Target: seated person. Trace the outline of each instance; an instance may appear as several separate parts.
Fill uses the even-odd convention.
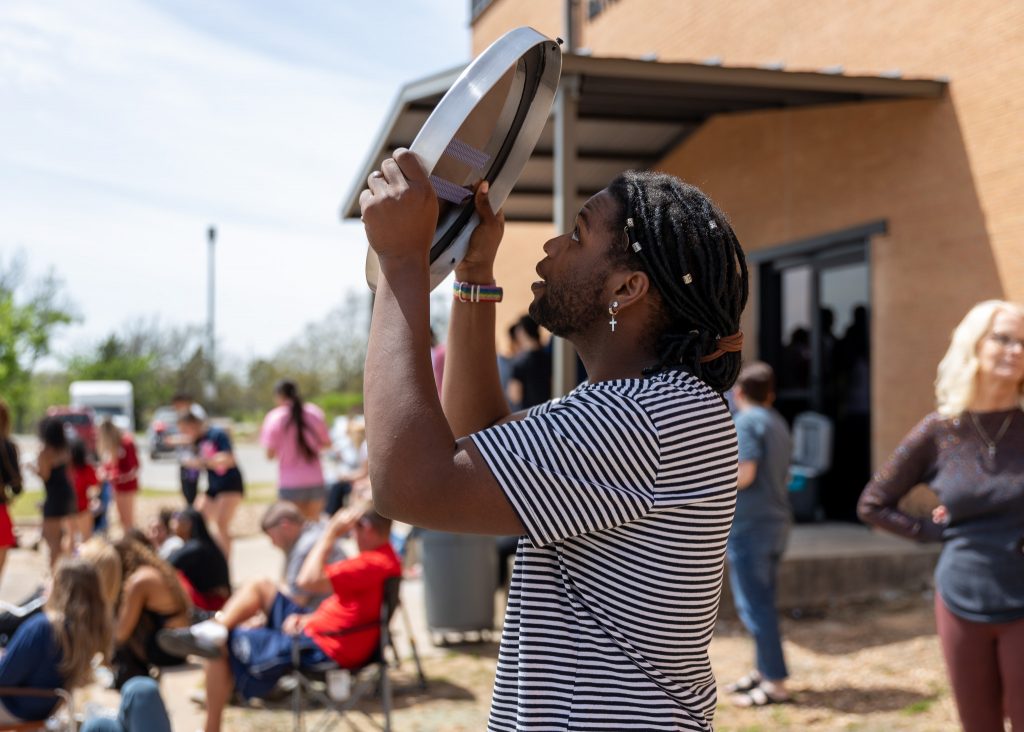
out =
[[[115,625],[115,654],[114,663],[115,685],[119,689],[127,679],[137,676],[148,675],[152,666],[158,667],[180,665],[184,658],[166,653],[156,643],[156,633],[164,628],[179,628],[187,626],[190,617],[191,603],[173,568],[157,556],[148,545],[130,538],[125,538],[113,544],[121,559],[124,580],[119,601],[119,609]]]
[[[0,662],[0,686],[50,690],[60,688],[70,691],[87,684],[92,678],[92,660],[98,653],[106,657],[109,651],[112,632],[109,608],[104,598],[98,573],[88,561],[80,559],[61,559],[56,566],[43,612],[33,615],[17,629]],[[38,697],[0,696],[0,727],[18,722],[44,720],[52,713],[59,700],[55,697]]]
[[[298,587],[298,577],[307,556],[325,529],[326,521],[306,521],[296,505],[287,501],[277,501],[266,510],[260,526],[276,547],[285,553],[284,584],[281,592],[298,605],[314,609],[331,594],[330,582],[324,579],[317,592],[312,593]],[[326,561],[331,565],[345,558],[345,553],[336,541]]]
[[[231,593],[229,567],[223,552],[210,534],[202,514],[194,508],[187,508],[176,513],[171,523],[174,533],[184,541],[182,547],[172,553],[167,561],[175,568],[194,605],[201,610],[214,611],[221,609]]]
[[[86,720],[80,728],[80,732],[171,732],[170,720],[156,680],[148,677],[134,677],[125,683],[121,691],[121,700],[116,719],[98,717]]]
[[[121,564],[119,556],[110,544],[100,537],[93,537],[79,546],[79,557],[91,563],[98,573],[102,593],[112,616],[121,588]],[[19,627],[32,616],[43,611],[47,600],[48,589],[46,585],[42,585],[18,605],[13,605],[0,601],[0,647],[6,647]]]
[[[162,508],[157,516],[152,519],[147,527],[147,539],[161,558],[167,560],[177,550],[184,546],[184,540],[172,531],[171,525],[175,512],[168,508]]]
[[[123,582],[123,569],[119,553],[112,544],[103,537],[93,536],[79,547],[78,556],[92,564],[98,573],[102,593],[110,611],[111,620],[115,619]]]
[[[296,637],[301,645],[300,665],[307,666],[331,660],[346,668],[355,668],[369,660],[379,642],[378,622],[385,580],[400,576],[400,561],[389,543],[391,521],[360,505],[335,513],[305,561],[298,580],[299,586],[311,592],[326,578],[334,592],[314,610],[296,605],[278,591],[274,582],[266,580],[249,583],[236,593],[216,617],[186,629],[162,631],[158,639],[164,649],[178,655],[195,654],[211,659],[206,665],[207,720],[206,732],[219,732],[224,708],[234,687],[246,698],[264,697],[291,668],[292,641]],[[354,529],[359,556],[328,565],[326,560],[339,537]],[[239,626],[262,612],[267,616],[266,628],[244,628]]]

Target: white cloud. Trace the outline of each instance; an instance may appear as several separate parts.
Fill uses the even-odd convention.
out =
[[[254,3],[230,5],[212,20],[195,5],[195,17],[128,0],[89,3],[6,1],[0,8],[0,176],[0,251],[25,247],[36,270],[52,265],[63,275],[86,320],[64,340],[64,346],[104,334],[132,315],[158,313],[164,322],[199,322],[205,315],[205,233],[208,223],[218,224],[218,333],[231,352],[268,353],[337,303],[346,289],[362,287],[363,242],[360,227],[337,222],[337,209],[400,83],[465,60],[468,44],[465,1],[405,3],[399,38],[387,7],[359,3],[360,26],[338,8],[357,4],[305,2],[285,23]],[[265,36],[279,26],[280,39]]]

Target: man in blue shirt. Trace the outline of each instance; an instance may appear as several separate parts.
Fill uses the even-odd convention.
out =
[[[732,393],[737,412],[734,417],[737,432],[739,469],[736,511],[727,549],[731,588],[738,615],[755,640],[757,669],[727,688],[738,706],[759,706],[786,701],[790,698],[784,684],[788,674],[782,650],[775,596],[778,565],[786,546],[791,522],[791,512],[787,491],[787,476],[792,447],[791,437],[785,421],[771,406],[775,398],[774,372],[767,363],[755,362],[742,369]]]

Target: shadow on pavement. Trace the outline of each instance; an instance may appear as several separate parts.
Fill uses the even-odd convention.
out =
[[[484,641],[474,642],[464,641],[462,642],[447,642],[435,646],[435,648],[442,649],[448,653],[455,654],[477,658],[487,658],[498,659],[499,643],[495,641]]]
[[[938,700],[938,696],[925,694],[907,689],[890,687],[868,687],[866,688],[848,688],[800,690],[794,694],[794,704],[798,706],[828,709],[837,712],[849,714],[864,714],[881,712],[904,711],[908,713],[925,710]]]
[[[475,701],[477,697],[472,691],[447,679],[428,676],[426,689],[421,688],[412,673],[392,673],[392,709],[398,711],[416,706],[427,701],[445,700],[452,701]],[[251,713],[261,710],[291,711],[292,700],[290,694],[280,694],[271,699],[255,700],[247,708]],[[372,694],[355,705],[354,712],[376,714],[381,712],[380,696]],[[304,703],[307,711],[320,711],[323,707],[308,697]]]

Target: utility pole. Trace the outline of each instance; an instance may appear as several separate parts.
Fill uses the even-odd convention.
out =
[[[208,275],[207,300],[207,341],[206,345],[207,363],[207,380],[205,397],[208,402],[216,397],[216,388],[215,384],[216,372],[215,349],[215,260],[216,228],[211,225],[208,229],[208,245],[207,249],[208,259],[207,263]]]
[[[568,231],[579,209],[577,163],[577,127],[580,78],[574,75],[563,75],[553,104],[554,142],[554,225],[556,232]],[[552,396],[561,396],[570,392],[577,383],[577,354],[571,343],[563,338],[553,336],[552,353]],[[562,47],[562,53],[571,54],[577,50],[579,42],[579,26],[578,5],[576,0],[564,0],[563,15],[565,42]]]
[[[563,53],[575,53],[579,47],[579,27],[578,0],[564,0],[563,11],[563,31],[565,35],[563,47],[562,48]]]

